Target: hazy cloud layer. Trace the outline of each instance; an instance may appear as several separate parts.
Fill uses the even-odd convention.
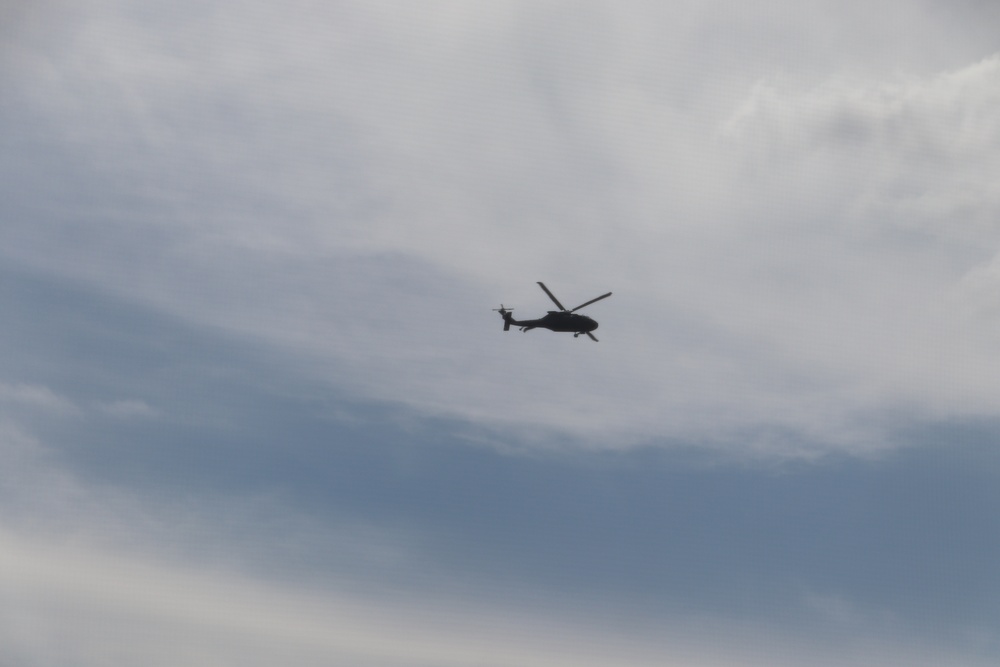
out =
[[[781,645],[782,638],[772,630],[746,625],[736,627],[705,618],[690,627],[608,629],[609,619],[579,619],[573,622],[553,622],[543,611],[446,607],[438,600],[391,600],[387,605],[341,593],[282,588],[210,570],[195,570],[91,548],[31,541],[5,532],[0,587],[7,602],[0,623],[4,659],[42,665],[75,664],[87,667],[137,661],[153,665],[204,664],[266,665],[290,659],[301,665],[324,665],[332,662],[370,666],[453,665],[605,665],[656,665],[674,661],[705,667],[802,664],[830,665],[899,662],[917,666],[942,664],[938,653],[859,642],[840,647],[836,659],[810,646]],[[835,601],[817,601],[841,616],[845,613]],[[971,660],[963,665],[988,664]]]
[[[117,0],[5,4],[0,11],[0,306],[0,661],[45,665],[178,664],[667,664],[718,665],[995,664],[998,650],[996,474],[1000,329],[1000,60],[995,43],[1000,7],[976,2],[623,2],[186,2],[160,6]],[[591,307],[601,343],[541,331],[504,333],[494,309],[502,302],[529,318],[552,307],[534,283],[543,279],[568,306],[613,289],[615,296]]]

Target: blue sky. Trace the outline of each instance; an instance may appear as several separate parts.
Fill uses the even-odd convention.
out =
[[[0,256],[0,449],[0,662],[43,665],[179,664],[526,665],[995,664],[1000,651],[999,495],[1000,216],[1000,58],[994,45],[998,11],[979,3],[671,3],[228,3],[94,2],[14,4],[4,10]],[[527,318],[550,307],[536,280],[573,305],[613,289],[614,296],[587,309],[601,323],[599,344],[542,331],[505,333],[493,309],[503,302]]]

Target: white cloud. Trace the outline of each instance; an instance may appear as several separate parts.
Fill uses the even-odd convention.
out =
[[[47,52],[28,39],[18,108],[36,125],[35,158],[64,170],[58,182],[26,167],[12,184],[31,177],[31,199],[13,198],[31,217],[2,232],[6,255],[239,336],[266,340],[298,355],[303,367],[354,393],[528,434],[562,432],[592,446],[667,440],[719,441],[774,453],[810,456],[831,446],[876,451],[900,413],[940,417],[1000,413],[998,374],[989,372],[998,324],[985,296],[997,227],[996,58],[954,67],[977,43],[954,39],[957,18],[887,10],[874,18],[858,4],[812,4],[788,15],[777,2],[740,24],[713,5],[646,6],[490,4],[483,15],[446,2],[408,11],[348,3],[323,7],[195,5],[154,16],[107,2]],[[502,335],[489,310],[502,300],[527,316],[549,307],[533,281],[545,279],[563,300],[578,302],[612,289],[616,296],[590,311],[602,324],[600,346],[542,333]],[[876,26],[906,26],[889,45]],[[826,37],[852,35],[848,48]]]
[[[6,383],[0,382],[0,406],[14,406],[20,408],[32,408],[40,411],[45,414],[60,416],[80,414],[80,409],[73,401],[54,392],[49,388],[42,385],[23,383]]]
[[[766,188],[765,201],[775,204],[778,190],[787,192],[797,218],[761,230],[765,242],[779,242],[776,232],[790,238],[784,251],[813,250],[811,254],[786,260],[800,278],[822,277],[823,285],[806,283],[794,296],[814,304],[792,304],[787,318],[817,318],[807,330],[817,341],[827,340],[829,359],[878,392],[882,402],[897,400],[931,413],[996,412],[996,387],[987,388],[981,369],[991,361],[997,344],[989,307],[973,315],[967,303],[975,297],[968,283],[982,280],[1000,242],[1000,189],[995,178],[999,171],[1000,125],[990,111],[1000,98],[1000,59],[993,57],[957,71],[887,83],[836,81],[808,90],[779,90],[768,84],[758,86],[727,127],[734,141],[749,148],[747,169],[767,169],[766,177],[746,176],[754,187]]]
[[[0,382],[0,409],[7,413],[11,419],[21,422],[26,422],[33,418],[70,417],[84,417],[89,411],[81,407],[78,401],[58,393],[43,385],[24,383],[8,383]],[[157,416],[161,413],[141,399],[121,399],[117,400],[95,402],[90,409],[120,419],[149,418]]]

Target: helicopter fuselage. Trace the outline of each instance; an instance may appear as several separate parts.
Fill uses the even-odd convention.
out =
[[[584,333],[593,331],[598,328],[598,323],[590,317],[574,313],[555,311],[549,311],[543,318],[519,321],[511,319],[510,324],[521,327],[525,330],[536,328],[545,328],[555,332],[563,332]]]

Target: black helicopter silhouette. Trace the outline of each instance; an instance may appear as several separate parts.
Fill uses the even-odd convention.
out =
[[[537,282],[541,288],[558,307],[560,311],[550,311],[543,317],[538,319],[518,321],[513,319],[512,309],[507,309],[502,303],[500,308],[494,310],[500,313],[504,322],[504,331],[508,331],[511,325],[519,326],[522,332],[536,328],[545,328],[555,332],[573,332],[575,338],[584,333],[595,342],[599,341],[591,332],[598,327],[598,323],[589,317],[574,312],[612,295],[611,291],[584,303],[570,310],[566,309],[542,282]]]

